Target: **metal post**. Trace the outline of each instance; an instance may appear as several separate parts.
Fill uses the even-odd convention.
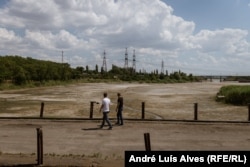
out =
[[[198,103],[194,103],[194,120],[198,120]]]
[[[92,101],[90,103],[90,117],[88,118],[92,119],[93,117],[94,103],[96,102]]]
[[[145,117],[145,102],[142,102],[142,119],[146,118]]]
[[[150,134],[148,133],[144,133],[144,137],[145,147],[146,151],[151,151],[150,137]]]
[[[44,102],[42,102],[41,105],[40,114],[40,118],[43,118],[44,106]]]

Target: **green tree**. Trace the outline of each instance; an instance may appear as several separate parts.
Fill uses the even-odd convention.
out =
[[[89,66],[87,64],[86,69],[87,74],[89,71]]]
[[[95,68],[95,72],[98,73],[98,65],[96,64]]]
[[[21,85],[26,83],[26,78],[24,70],[22,67],[17,66],[14,71],[14,75],[13,80],[16,85]]]

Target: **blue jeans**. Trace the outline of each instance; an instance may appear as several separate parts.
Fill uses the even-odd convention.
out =
[[[105,121],[108,123],[109,127],[113,127],[112,126],[109,120],[108,113],[110,112],[103,112],[103,119],[101,127],[103,127],[105,123]]]
[[[122,114],[123,108],[118,108],[117,115],[117,124],[119,124],[123,125],[123,119]]]

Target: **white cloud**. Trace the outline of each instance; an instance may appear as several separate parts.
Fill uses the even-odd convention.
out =
[[[53,34],[50,32],[45,32],[41,33],[40,31],[34,31],[26,30],[25,34],[25,38],[27,42],[28,43],[32,45],[36,48],[47,49],[56,49],[53,46],[52,41],[53,43],[52,37],[53,39]]]
[[[213,31],[209,30],[203,30],[201,31],[193,37],[192,42],[203,52],[209,52],[207,53],[214,52],[220,52],[220,53],[224,52],[225,54],[232,55],[237,55],[242,53],[243,52],[247,53],[248,45],[246,39],[248,33],[246,30],[234,29],[225,29],[221,30],[217,30]]]
[[[18,23],[18,27],[22,27],[26,29],[50,29],[54,27],[58,27],[62,25],[62,19],[64,19],[60,17],[60,14],[58,9],[54,2],[49,0],[40,1],[28,0],[15,0],[17,1],[12,1],[8,4],[8,8],[5,9],[5,13],[4,13],[8,19],[13,21],[8,24],[12,25],[16,24],[12,22],[16,22]]]
[[[0,50],[5,50],[10,51],[12,50],[17,46],[21,45],[23,41],[21,37],[17,36],[14,31],[5,29],[0,27],[0,41],[1,45],[0,46]]]
[[[15,32],[11,30],[10,31],[4,28],[0,28],[0,39],[1,41],[10,42],[8,43],[13,42],[17,42],[15,41],[19,42],[18,41],[20,42],[21,40],[20,38],[16,36]]]
[[[216,66],[219,62],[232,61],[234,57],[248,57],[250,44],[247,40],[248,30],[227,28],[218,30],[202,30],[194,35],[195,26],[194,22],[185,20],[181,17],[174,15],[174,9],[163,2],[158,0],[145,0],[127,1],[119,0],[115,1],[105,0],[94,1],[90,0],[45,0],[41,1],[31,0],[15,0],[8,3],[5,7],[0,10],[0,41],[3,45],[0,48],[15,48],[18,54],[32,56],[36,58],[48,58],[53,57],[55,51],[65,50],[70,63],[75,65],[79,64],[83,64],[89,61],[101,62],[103,49],[109,50],[107,55],[109,66],[116,61],[123,65],[124,53],[126,46],[131,51],[135,48],[138,60],[138,68],[142,68],[146,69],[152,63],[151,67],[159,67],[162,60],[171,62],[171,66],[188,66],[205,63],[210,62]],[[200,62],[194,62],[199,58]],[[128,55],[132,57],[132,52]]]
[[[49,31],[34,31],[26,30],[25,37],[26,40],[32,45],[37,45],[35,46],[42,49],[61,50],[66,49],[64,50],[72,49],[76,49],[80,48],[84,49],[88,48],[88,42],[85,41],[81,39],[78,39],[77,37],[65,30],[60,30],[57,34],[53,34]]]
[[[179,17],[173,15],[173,10],[171,7],[160,1],[143,0],[141,1],[121,1],[113,2],[108,0],[98,1],[78,1],[74,0],[70,1],[49,1],[20,0],[18,1],[14,1],[9,4],[9,7],[4,14],[8,20],[12,20],[14,18],[20,22],[17,26],[17,28],[22,27],[27,30],[48,31],[59,31],[63,29],[74,32],[77,36],[82,35],[83,38],[95,38],[104,42],[107,46],[111,47],[116,44],[123,44],[127,46],[141,46],[140,41],[149,40],[142,45],[152,45],[166,47],[165,43],[170,45],[167,46],[175,47],[183,41],[185,40],[186,36],[193,32],[194,28],[194,23],[186,21]],[[14,26],[13,22],[8,24]],[[6,22],[1,24],[6,24]]]

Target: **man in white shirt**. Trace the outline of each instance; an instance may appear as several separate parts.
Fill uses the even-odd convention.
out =
[[[104,128],[103,127],[105,123],[105,121],[107,122],[109,126],[109,130],[113,129],[112,128],[112,126],[110,122],[108,116],[109,111],[110,113],[110,102],[111,102],[109,98],[107,97],[107,93],[104,93],[103,95],[104,97],[102,101],[102,104],[100,108],[100,113],[102,110],[103,114],[103,120],[101,125],[100,128]]]

